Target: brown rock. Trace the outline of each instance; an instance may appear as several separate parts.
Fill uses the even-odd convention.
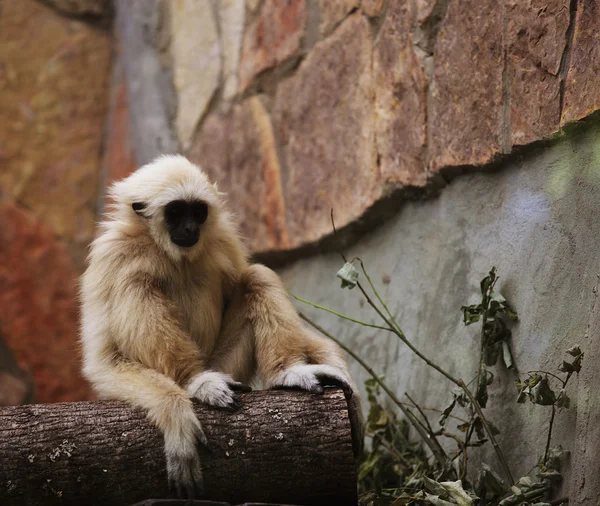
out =
[[[316,240],[331,232],[330,209],[334,208],[337,226],[344,226],[360,216],[374,201],[379,194],[378,177],[373,139],[373,115],[371,67],[372,46],[368,21],[358,13],[348,18],[330,37],[315,45],[294,76],[279,84],[274,105],[274,125],[287,163],[283,178],[290,246],[294,247],[303,243]]]
[[[24,404],[29,396],[29,388],[27,384],[24,380],[6,372],[0,371],[0,406],[7,406]]]
[[[361,6],[363,11],[367,16],[372,17],[377,17],[382,13],[384,4],[384,0],[362,0]]]
[[[64,18],[49,8],[33,0],[2,1],[0,16],[0,153],[0,192],[17,199],[42,217],[58,235],[75,242],[86,243],[93,235],[101,148],[108,102],[108,83],[111,43],[109,35],[82,22]]]
[[[578,2],[578,7],[572,48],[571,52],[569,69],[566,80],[563,114],[561,119],[562,123],[581,119],[600,108],[600,87],[598,81],[600,73],[600,5],[597,0],[583,0]]]
[[[359,2],[358,0],[320,0],[319,3],[320,25],[320,31],[322,35],[328,35],[352,10],[358,8]]]
[[[214,116],[207,118],[198,136],[198,140],[189,153],[189,157],[205,169],[213,181],[217,182],[220,190],[227,193],[227,199],[236,215],[240,217],[240,229],[251,252],[261,252],[284,249],[289,246],[285,220],[285,206],[282,193],[280,169],[270,119],[260,99],[255,96],[234,107],[230,113],[224,116]]]
[[[426,143],[426,119],[427,79],[413,49],[411,34],[411,23],[414,16],[413,2],[407,0],[402,0],[389,5],[385,20],[380,32],[378,43],[374,50],[373,63],[375,98],[375,135],[377,150],[379,155],[381,176],[385,182],[422,185],[426,179],[424,156],[424,150]]]
[[[31,371],[35,381],[38,400],[42,402],[51,402],[86,399],[89,395],[88,387],[80,375],[80,360],[77,341],[78,321],[76,296],[77,272],[72,264],[66,247],[55,239],[51,230],[30,212],[19,208],[14,204],[3,201],[0,205],[0,305],[0,324],[5,342],[22,368]]]
[[[127,176],[136,169],[136,163],[133,142],[131,135],[130,114],[127,84],[123,66],[119,56],[115,64],[110,103],[110,109],[103,163],[105,187],[107,187],[112,183]]]
[[[279,64],[299,50],[304,33],[307,17],[305,0],[265,0],[260,12],[247,28],[243,43],[239,71],[240,91],[244,90],[257,75],[263,71]]]
[[[560,115],[560,78],[559,73],[561,60],[566,41],[566,34],[569,23],[569,0],[552,0],[541,3],[535,0],[511,0],[506,3],[507,13],[507,69],[510,86],[511,145],[523,145],[540,139],[557,131],[559,127]]]
[[[478,0],[451,0],[446,16],[442,23],[436,40],[431,100],[430,170],[436,171],[443,167],[467,164],[476,165],[488,162],[500,151],[500,143],[503,59],[502,41],[503,35],[503,7],[501,2],[482,2]]]
[[[80,16],[84,15],[89,16],[105,16],[111,13],[111,0],[39,0],[42,2],[56,9],[61,12],[69,15]]]

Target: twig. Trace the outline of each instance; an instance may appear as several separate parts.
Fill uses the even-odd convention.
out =
[[[456,379],[449,373],[423,355],[407,338],[404,333],[398,325],[394,325],[382,312],[373,301],[359,281],[357,285],[369,304],[377,313],[388,326],[401,340],[405,344],[422,360],[449,380],[464,390],[480,417],[483,425],[498,457],[502,464],[503,468],[511,486],[515,483],[505,458],[483,413],[476,399],[474,398],[462,379]],[[379,294],[370,280],[369,276],[365,274],[377,298],[381,300]],[[331,218],[334,234],[337,234],[334,221],[332,208],[331,213]],[[346,263],[346,257],[340,250],[340,254]],[[406,410],[402,407],[402,411],[406,414]],[[364,266],[361,260],[361,265],[363,265],[363,270],[365,272]],[[395,401],[398,406],[402,405]]]
[[[373,324],[356,319],[333,310],[315,303],[307,300],[299,296],[292,294],[292,297],[299,301],[307,304],[312,306],[316,308],[330,313],[342,318],[364,326],[388,331],[392,331],[388,327],[384,327],[379,325]]]
[[[525,373],[521,373],[521,375],[537,373],[542,373],[540,374],[548,375],[553,377],[562,383],[563,383],[564,380],[555,374],[552,373],[548,371],[540,370],[530,370],[532,371],[528,371]]]
[[[504,456],[494,436],[493,432],[478,403],[466,386],[462,380],[459,380],[459,385],[466,393],[480,418],[495,451],[500,461],[511,486],[515,484],[512,474]]]
[[[547,460],[550,447],[553,427],[554,419],[555,419],[556,409],[555,404],[552,404],[552,411],[548,431],[543,461],[545,466],[547,461]],[[548,373],[546,374],[550,374],[558,379],[562,382],[562,389],[565,389],[571,376],[572,376],[573,372],[567,373],[566,379],[563,380],[555,375]],[[542,371],[532,371],[535,372],[544,372]]]
[[[413,405],[418,411],[423,419],[426,425],[425,429],[426,428],[430,434],[434,434],[434,431],[430,424],[428,419],[425,414],[421,408],[411,397],[407,392],[405,392],[405,396],[410,400]]]
[[[394,393],[381,379],[370,366],[342,342],[324,329],[319,325],[301,312],[299,312],[299,316],[306,322],[327,337],[333,341],[345,351],[353,358],[370,374],[396,405],[410,421],[438,461],[443,465],[446,459],[446,455],[436,438],[430,438],[428,434],[422,429],[412,413],[403,405]]]

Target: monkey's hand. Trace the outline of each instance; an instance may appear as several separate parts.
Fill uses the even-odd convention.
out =
[[[220,372],[212,371],[206,371],[197,375],[191,379],[187,387],[187,391],[190,397],[197,399],[201,402],[212,406],[234,410],[241,408],[241,402],[238,396],[234,391],[250,391],[250,387],[246,386],[241,383],[236,381],[229,375]]]
[[[315,393],[323,393],[324,387],[332,385],[338,386],[347,391],[356,392],[356,388],[346,371],[340,368],[331,365],[321,364],[296,364],[286,369],[274,380],[270,386],[272,388],[297,388],[309,391]]]

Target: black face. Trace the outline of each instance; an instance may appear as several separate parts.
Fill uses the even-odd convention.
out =
[[[201,225],[206,221],[208,213],[208,208],[207,204],[201,201],[193,201],[177,200],[171,202],[166,205],[164,210],[165,220],[172,242],[178,246],[183,247],[192,247],[198,242],[200,234]]]

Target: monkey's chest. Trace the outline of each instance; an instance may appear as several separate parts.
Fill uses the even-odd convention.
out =
[[[189,334],[204,354],[211,354],[220,332],[223,309],[223,298],[220,283],[203,281],[203,283],[189,283],[185,290],[175,291],[170,294],[172,299],[177,307],[181,325]]]

